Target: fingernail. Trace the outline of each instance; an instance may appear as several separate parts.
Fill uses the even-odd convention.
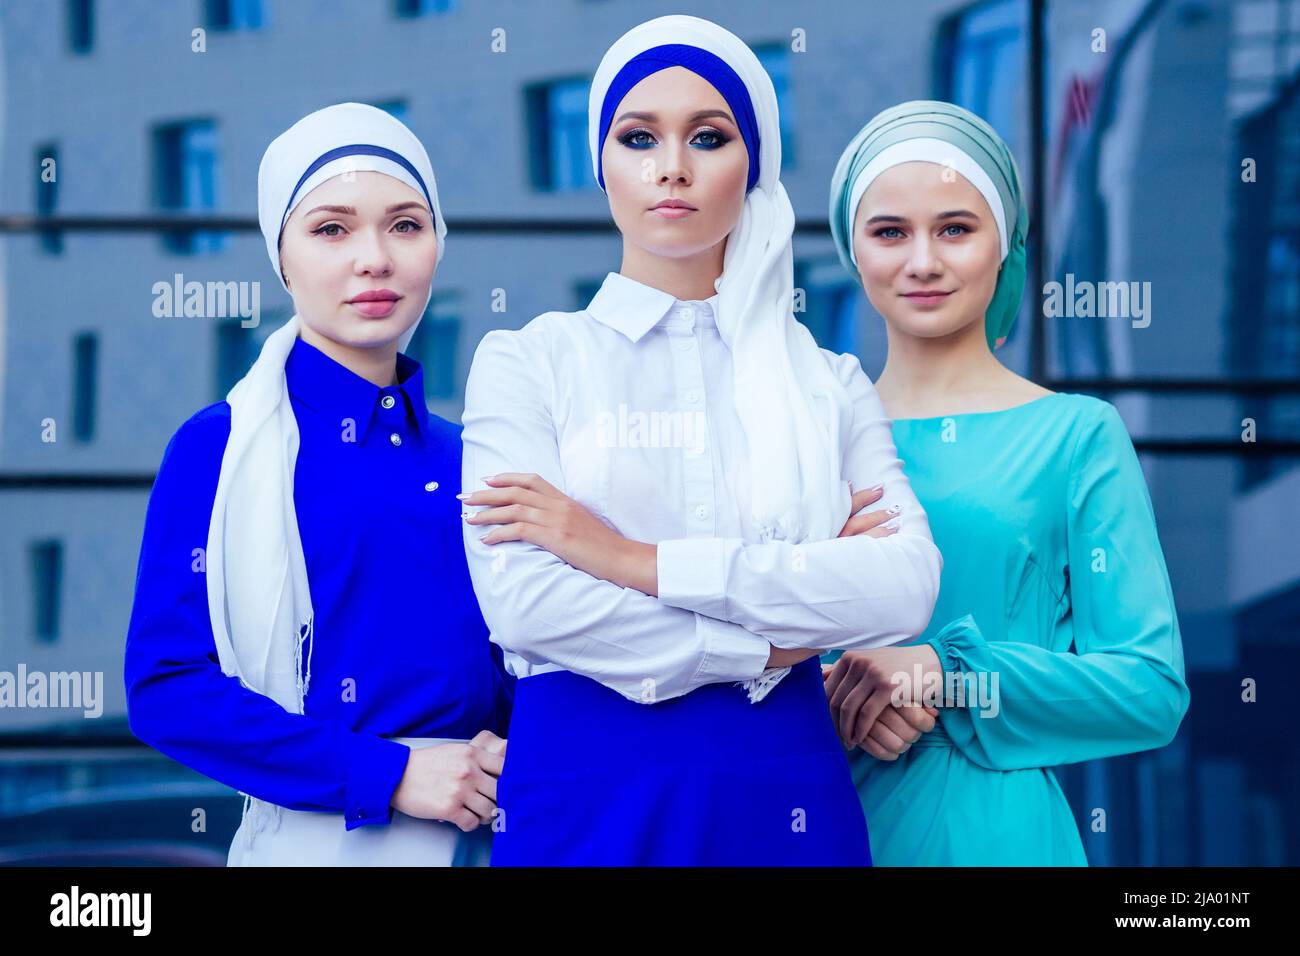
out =
[[[884,528],[895,531],[899,529],[898,519],[891,519],[880,526]]]
[[[872,486],[868,489],[866,489],[870,492],[878,492],[883,491],[883,483]]]
[[[486,539],[490,536],[491,532],[489,532],[489,533],[482,536],[478,539],[482,542],[486,541]]]
[[[454,496],[458,499],[463,501],[464,500],[471,496],[472,493],[461,493]]]
[[[494,480],[496,476],[492,474],[491,476],[487,476],[480,479],[481,481],[486,482],[490,482]]]

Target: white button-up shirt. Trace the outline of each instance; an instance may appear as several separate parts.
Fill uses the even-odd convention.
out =
[[[884,495],[867,510],[900,506],[898,533],[882,538],[860,535],[799,544],[760,542],[751,518],[747,443],[734,407],[732,357],[714,322],[717,299],[687,301],[611,272],[586,311],[542,314],[519,331],[491,331],[480,341],[469,376],[464,415],[464,491],[484,488],[483,478],[504,472],[535,472],[629,538],[658,545],[658,598],[597,579],[526,541],[485,545],[478,539],[490,528],[465,526],[469,569],[484,617],[511,670],[521,677],[561,668],[588,676],[635,700],[649,703],[679,696],[707,683],[750,680],[763,675],[770,648],[867,649],[902,642],[925,630],[938,594],[941,561],[924,513],[904,474],[879,397],[856,357],[823,352],[853,401],[854,420],[841,475],[856,491],[884,483]]]

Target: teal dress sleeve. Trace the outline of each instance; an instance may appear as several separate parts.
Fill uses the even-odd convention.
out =
[[[993,770],[1013,770],[1090,760],[1164,746],[1173,740],[1189,702],[1180,634],[1170,582],[1143,473],[1125,426],[1112,405],[1100,402],[1097,413],[1082,427],[1070,460],[1066,559],[1068,606],[1056,627],[1072,630],[1074,648],[1060,651],[1020,641],[987,640],[971,616],[953,621],[928,641],[940,658],[945,673],[985,671],[998,674],[997,714],[991,708],[957,707],[940,709],[942,725],[956,747],[977,764]]]

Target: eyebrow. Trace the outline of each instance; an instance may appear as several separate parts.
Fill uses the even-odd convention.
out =
[[[722,118],[736,125],[734,120],[730,114],[723,110],[701,110],[688,117],[687,122],[694,122],[707,118]],[[648,122],[655,122],[659,119],[656,113],[629,111],[618,117],[614,122],[618,123],[625,119],[636,119]]]
[[[978,222],[979,216],[973,212],[966,210],[950,210],[938,214],[935,218],[939,220],[953,218],[968,218]],[[880,222],[900,223],[909,221],[904,217],[882,214],[869,218],[864,225],[870,225]]]
[[[340,205],[321,205],[310,210],[303,215],[311,215],[318,212],[328,212],[342,215],[357,216],[357,211],[355,207]],[[417,201],[406,201],[389,206],[385,211],[385,215],[411,208],[417,208],[428,212],[427,206]]]

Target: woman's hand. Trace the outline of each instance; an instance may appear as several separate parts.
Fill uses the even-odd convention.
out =
[[[845,537],[861,534],[866,534],[873,537],[885,537],[897,533],[898,525],[893,521],[902,510],[897,506],[864,514],[859,514],[866,506],[879,500],[883,495],[883,484],[871,488],[852,493],[851,515],[837,537]]]
[[[890,716],[878,730],[876,725],[887,709],[923,703],[924,684],[929,674],[943,675],[939,659],[930,644],[883,647],[864,651],[848,651],[829,669],[823,667],[824,685],[839,735],[847,747],[861,746],[877,756],[876,750],[866,744],[867,739],[891,747],[910,743],[895,719]],[[902,718],[917,716],[912,712]]]
[[[412,748],[405,772],[392,798],[392,807],[410,816],[451,822],[465,832],[471,832],[481,825],[491,823],[496,804],[496,784],[504,764],[506,741],[485,729],[467,744],[451,743],[422,748]]]
[[[938,711],[928,705],[907,704],[887,707],[870,729],[860,746],[877,759],[892,761],[905,752],[924,734],[934,729]]]
[[[595,577],[657,597],[657,550],[655,546],[629,540],[608,526],[580,504],[560,491],[536,474],[505,473],[484,479],[490,488],[457,496],[464,504],[490,506],[477,513],[464,512],[464,520],[471,525],[497,525],[479,539],[489,545],[507,541],[528,541]]]

